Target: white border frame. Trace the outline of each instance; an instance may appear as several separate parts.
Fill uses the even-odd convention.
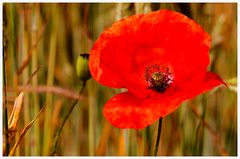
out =
[[[239,15],[239,8],[240,6],[238,0],[217,0],[219,1],[213,0],[183,0],[185,1],[178,0],[180,1],[172,0],[137,0],[139,1],[133,0],[114,0],[116,1],[110,0],[93,0],[89,1],[85,0],[86,1],[78,0],[72,0],[68,1],[64,0],[55,1],[47,0],[37,0],[33,1],[25,0],[4,0],[0,2],[0,28],[1,32],[0,43],[1,52],[0,61],[1,66],[0,67],[0,73],[1,77],[0,82],[1,87],[0,94],[0,102],[2,105],[3,101],[3,82],[2,80],[3,70],[2,66],[3,62],[3,54],[2,50],[3,46],[2,44],[3,40],[3,3],[37,3],[41,2],[44,3],[48,2],[57,3],[70,3],[74,2],[97,3],[117,3],[122,2],[120,3],[127,2],[148,2],[146,3],[155,2],[162,2],[167,3],[180,2],[201,3],[201,2],[208,3],[237,3],[237,47],[238,45],[237,52],[237,83],[240,84],[240,78],[239,80],[240,70],[239,66],[240,60],[239,54],[240,50],[240,46],[239,37],[240,33],[239,29],[240,25],[239,20],[240,20]],[[224,158],[228,159],[232,158],[237,159],[240,155],[240,119],[239,114],[240,116],[240,107],[239,109],[240,103],[239,96],[237,93],[237,127],[238,133],[237,137],[238,141],[237,150],[237,156],[230,157],[212,156],[214,157],[206,156],[200,156],[192,157],[188,156],[178,157],[170,156],[172,157],[166,157],[160,156],[155,158],[172,158],[176,159],[189,158],[189,159],[194,158],[207,158],[205,159],[214,158]],[[0,126],[1,136],[0,141],[1,145],[0,148],[0,153],[2,157],[2,145],[3,141],[2,127],[3,119],[2,115],[3,111],[3,107],[1,105],[0,112],[1,116],[0,121]],[[55,158],[92,158],[96,159],[103,158],[103,157],[95,157],[81,156],[77,157],[65,156],[60,156],[58,157],[52,157]],[[130,157],[104,157],[109,159],[116,158],[131,158],[136,159],[140,158],[144,158],[148,159],[153,157],[132,157],[128,156]],[[46,156],[34,157],[30,156],[32,157],[13,157],[16,158],[49,158],[49,156],[45,157]],[[240,89],[238,84],[237,89],[238,93]],[[3,156],[3,158],[8,158],[6,157]]]

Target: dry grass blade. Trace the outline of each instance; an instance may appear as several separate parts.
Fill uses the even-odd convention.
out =
[[[52,93],[64,96],[68,98],[73,99],[81,100],[84,97],[80,95],[79,94],[68,89],[63,88],[55,86],[44,86],[46,85],[32,86],[28,85],[26,86],[18,86],[18,88],[22,91],[26,92],[30,92],[45,93],[45,92]],[[11,87],[6,89],[9,91],[14,90]]]
[[[24,94],[25,93],[21,92],[18,97],[17,97],[15,101],[13,110],[10,116],[8,123],[9,127],[9,131],[11,132],[16,131],[17,123],[19,118],[20,110],[21,112],[22,102]]]
[[[33,91],[34,92],[44,92],[55,93],[69,98],[81,100],[82,98],[82,96],[78,95],[78,93],[73,92],[70,90],[59,87],[53,86],[38,86],[36,87],[27,86],[23,87],[19,87],[21,90],[29,92]]]
[[[24,128],[22,131],[18,140],[15,144],[11,150],[9,154],[9,156],[13,156],[14,153],[16,149],[23,137],[27,132],[28,130],[39,116],[41,112],[42,112],[45,107],[46,106],[43,106],[35,118],[26,126]]]
[[[17,129],[17,125],[19,118],[20,113],[22,106],[23,98],[24,94],[22,91],[16,99],[15,98],[14,106],[12,112],[8,121],[8,131],[9,137],[8,142],[10,142],[10,144],[13,139],[16,133]],[[32,74],[30,78],[28,80],[26,84],[26,85],[30,83],[30,81],[33,77],[38,71],[40,68],[39,66]],[[5,152],[6,147],[6,143],[4,143],[3,146],[3,152]],[[5,140],[4,142],[6,142]]]
[[[17,71],[17,75],[20,75],[26,67],[30,61],[32,56],[33,51],[37,46],[41,38],[46,27],[46,23],[44,23],[41,29],[42,30],[40,30],[38,35],[39,35],[35,44],[33,44],[32,48],[29,50],[27,58],[25,59],[20,67]]]
[[[40,67],[39,65],[36,70],[32,73],[26,84],[27,86],[29,84],[32,79],[36,74],[39,70],[40,68]]]

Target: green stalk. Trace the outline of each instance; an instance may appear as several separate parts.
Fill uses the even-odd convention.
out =
[[[141,156],[144,156],[146,153],[146,145],[147,147],[146,140],[146,132],[144,129],[142,132],[142,152]]]
[[[146,138],[146,142],[148,153],[149,157],[150,156],[152,151],[151,150],[151,143],[152,139],[150,133],[151,135],[150,131],[150,127],[149,125],[146,129],[145,134]]]
[[[7,60],[5,54],[5,49],[3,46],[3,52],[2,56],[3,62],[3,78],[4,94],[4,108],[3,106],[4,110],[4,119],[5,137],[6,144],[5,155],[3,151],[3,154],[4,156],[8,156],[10,149],[10,147],[8,139],[9,138],[8,133],[8,115],[7,102],[6,98],[7,100],[7,92],[6,88],[7,84],[7,79],[5,67],[5,60]],[[5,27],[4,29],[6,29]]]
[[[93,80],[91,79],[88,84],[89,100],[89,108],[88,121],[89,119],[88,125],[89,129],[88,134],[89,148],[88,146],[89,150],[89,156],[93,156],[95,152],[95,134],[96,130],[95,132],[96,125],[94,124],[95,122],[95,108],[96,102],[95,104],[96,99],[95,96],[96,90],[95,92],[96,85],[95,85]]]
[[[131,134],[131,129],[129,129],[127,130],[128,144],[127,142],[128,146],[127,145],[128,148],[128,152],[127,150],[128,156],[131,156],[132,145]]]
[[[54,77],[55,61],[56,56],[57,40],[57,31],[59,27],[58,24],[58,7],[56,4],[52,4],[51,7],[52,8],[51,19],[52,25],[51,25],[50,44],[49,52],[48,65],[47,84],[48,86],[52,86],[54,81]],[[48,155],[50,146],[52,141],[52,129],[51,120],[53,105],[53,96],[51,93],[47,93],[46,98],[46,103],[45,116],[44,131],[43,150],[43,155]]]
[[[20,16],[19,23],[19,46],[21,46],[19,52],[20,56],[22,53],[22,62],[28,55],[29,41],[27,33],[27,31],[25,31],[25,19],[23,9],[24,11],[24,5],[23,3],[20,7],[20,11],[19,18]],[[29,101],[29,96],[30,95],[26,94],[23,100],[24,104],[23,110],[24,120],[24,125],[26,125],[30,122],[30,118]],[[30,134],[26,134],[26,136],[24,139],[24,145],[25,154],[23,155],[30,155],[30,146],[29,148],[30,142]],[[23,79],[22,83],[24,84],[28,81],[29,77],[29,73],[28,66],[25,70],[24,68],[22,79]]]
[[[33,7],[32,18],[32,31],[31,44],[32,48],[34,44],[35,45],[37,41],[37,34],[38,22],[38,18],[39,18],[37,14],[39,8],[38,8],[35,3]],[[39,120],[36,120],[34,125],[34,129],[33,133],[34,138],[33,139],[35,143],[34,151],[34,155],[40,155],[40,135]],[[33,112],[34,116],[36,116],[40,110],[39,107],[39,99],[37,94],[35,93],[33,93]],[[37,60],[37,49],[33,49],[32,52],[32,60],[31,58],[32,64],[32,70],[34,70],[38,67]],[[33,78],[32,80],[32,84],[33,86],[37,86],[38,84],[38,78]]]
[[[16,50],[15,47],[16,49],[16,31],[14,30],[16,30],[15,26],[16,28],[15,20],[16,22],[15,16],[16,8],[15,4],[9,4],[11,3],[7,4],[6,3],[7,13],[8,23],[10,32],[9,35],[10,33],[10,38],[8,47],[9,51],[9,55],[11,56],[12,61],[13,61],[11,66],[14,73],[16,72],[18,65]]]
[[[137,143],[136,139],[137,139],[136,135],[135,130],[129,129],[129,156],[136,156],[137,154]]]
[[[123,130],[124,136],[125,150],[125,154],[129,153],[128,152],[129,146],[129,140],[128,131],[130,130],[126,129],[125,129]]]
[[[202,156],[203,155],[204,145],[204,141],[205,131],[205,127],[206,126],[202,125],[202,132],[200,142],[201,140],[200,145],[201,143],[200,148],[200,155]],[[205,96],[204,94],[202,98],[203,106],[203,113],[201,117],[203,122],[204,120],[205,122],[206,110],[206,103],[207,105]]]

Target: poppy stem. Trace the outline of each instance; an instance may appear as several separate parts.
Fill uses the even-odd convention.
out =
[[[52,155],[56,155],[57,148],[59,137],[60,139],[60,135],[65,124],[71,113],[79,101],[79,99],[75,99],[77,100],[73,101],[73,103],[68,111],[64,114],[63,119],[61,123],[57,129],[56,132],[53,142],[53,145],[51,151],[49,155],[54,156]],[[86,81],[82,81],[81,90],[80,88],[79,94],[82,94],[86,85]]]
[[[156,142],[155,146],[154,155],[155,156],[157,156],[158,149],[160,141],[161,132],[162,122],[162,117],[160,117],[159,120],[158,130]]]

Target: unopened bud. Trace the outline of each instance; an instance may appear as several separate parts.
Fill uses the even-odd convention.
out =
[[[86,81],[91,78],[91,76],[88,66],[88,60],[89,54],[85,53],[84,54],[80,54],[82,55],[78,56],[77,60],[76,65],[77,76],[83,81]]]

